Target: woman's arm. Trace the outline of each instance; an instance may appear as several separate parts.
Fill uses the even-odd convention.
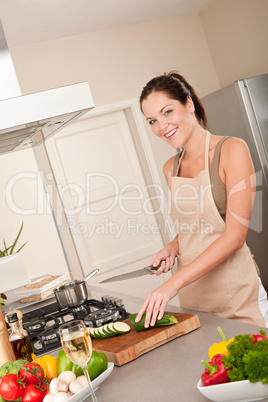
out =
[[[140,310],[136,320],[138,321],[146,310],[145,326],[154,325],[156,319],[162,318],[167,304],[171,298],[175,297],[180,289],[202,277],[216,267],[242,246],[245,241],[247,235],[249,222],[255,195],[255,177],[253,165],[248,148],[242,140],[235,138],[231,138],[223,142],[219,167],[219,172],[221,179],[225,182],[227,195],[226,220],[226,225],[224,233],[216,240],[195,259],[162,285],[147,296]]]
[[[171,179],[173,168],[173,167],[175,156],[174,156],[168,160],[165,164],[163,168],[163,172],[167,183],[170,190],[171,190]]]

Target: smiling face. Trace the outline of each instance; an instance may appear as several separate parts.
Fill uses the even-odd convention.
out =
[[[151,94],[142,101],[142,110],[154,133],[174,148],[178,148],[185,145],[189,138],[195,126],[198,124],[195,115],[195,110],[194,105],[190,97],[188,97],[185,105],[178,101],[169,97],[165,92],[151,92]]]

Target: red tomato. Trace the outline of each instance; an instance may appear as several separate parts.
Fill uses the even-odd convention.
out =
[[[35,385],[31,384],[30,384],[26,386],[23,392],[22,398],[22,402],[42,402],[44,398],[45,394],[45,391],[37,389]]]
[[[0,385],[0,395],[5,399],[9,401],[12,401],[18,399],[22,395],[23,391],[23,386],[17,382],[18,378],[15,374],[6,374],[2,379]]]
[[[41,382],[40,386],[39,386],[42,391],[47,392],[48,389],[49,391],[49,384],[47,380],[45,378],[45,380]]]
[[[37,363],[33,362],[29,362],[24,365],[20,371],[20,376],[25,383],[30,384],[36,384],[40,383],[41,378],[44,377],[44,371],[42,367]]]
[[[52,394],[51,393],[49,388],[48,387],[45,393],[45,396],[48,395]]]

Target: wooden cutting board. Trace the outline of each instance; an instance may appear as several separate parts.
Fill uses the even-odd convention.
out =
[[[170,313],[178,319],[178,324],[176,324],[164,327],[152,328],[148,330],[137,332],[133,329],[129,319],[123,321],[131,326],[131,330],[128,334],[101,339],[92,339],[92,346],[95,351],[105,353],[109,362],[113,362],[117,366],[121,366],[137,358],[145,353],[158,347],[176,338],[186,334],[200,327],[200,323],[198,315],[178,313]]]

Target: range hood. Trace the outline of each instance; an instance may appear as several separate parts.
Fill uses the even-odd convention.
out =
[[[78,116],[93,108],[94,104],[88,83],[84,82],[22,96],[20,90],[12,60],[9,51],[2,25],[0,19],[0,64],[1,68],[0,87],[0,154],[8,153],[37,145],[44,141],[63,126]]]
[[[74,118],[94,107],[93,102],[88,83],[81,83],[31,94],[8,99],[0,101],[0,154],[6,153],[38,145]]]

